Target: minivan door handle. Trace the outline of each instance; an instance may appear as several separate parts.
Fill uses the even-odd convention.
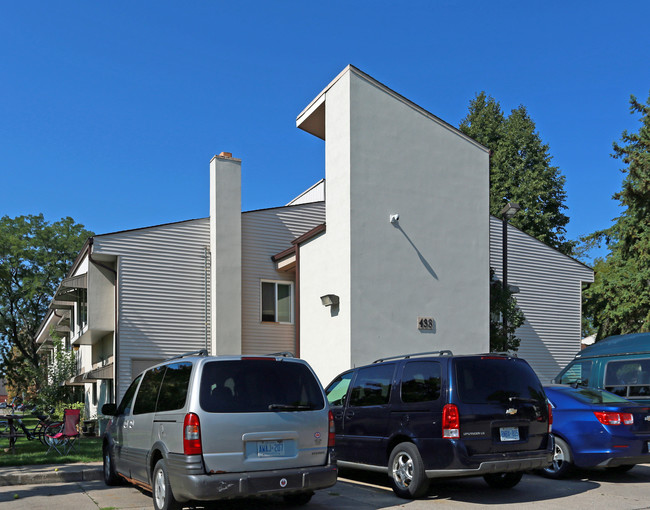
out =
[[[348,418],[352,418],[354,415],[354,411],[352,410],[347,410],[345,413],[345,417]]]

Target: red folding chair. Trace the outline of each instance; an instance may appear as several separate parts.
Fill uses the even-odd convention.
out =
[[[57,451],[60,454],[65,455],[69,454],[72,449],[77,447],[76,442],[79,436],[78,426],[80,422],[80,409],[64,409],[63,429],[54,435],[47,435],[49,447],[48,452],[53,449]]]

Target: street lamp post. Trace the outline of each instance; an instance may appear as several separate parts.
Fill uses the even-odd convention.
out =
[[[504,206],[500,213],[502,220],[502,277],[504,297],[507,295],[508,284],[507,283],[507,225],[508,223],[520,209],[519,203],[511,202]],[[506,314],[507,310],[507,300],[504,300],[502,315],[502,325],[504,334],[507,339],[507,318]]]

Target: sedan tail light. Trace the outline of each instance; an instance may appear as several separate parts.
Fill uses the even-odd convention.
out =
[[[618,425],[622,424],[629,425],[633,424],[633,415],[630,413],[622,413],[603,411],[594,411],[594,415],[595,415],[599,422],[605,425]]]
[[[456,439],[460,438],[460,429],[458,407],[454,404],[446,404],[443,409],[442,428],[442,434],[443,438]]]
[[[184,420],[183,429],[183,447],[185,455],[198,455],[202,454],[202,450],[199,417],[193,413],[187,413]]]

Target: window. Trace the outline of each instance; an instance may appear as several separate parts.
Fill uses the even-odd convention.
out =
[[[588,386],[592,368],[592,361],[588,360],[585,361],[577,362],[570,365],[561,375],[559,382],[561,384],[574,384]]]
[[[119,415],[123,414],[126,415],[130,414],[133,400],[138,384],[143,376],[139,375],[131,384],[125,393],[119,406],[117,410],[117,414]]]
[[[342,375],[330,384],[326,391],[328,401],[331,406],[339,406],[344,405],[347,395],[348,389],[354,372],[349,372]]]
[[[293,298],[293,283],[289,282],[271,282],[263,281],[261,284],[261,321],[267,322],[291,323],[293,320],[293,308],[292,304]]]
[[[77,331],[80,333],[87,324],[88,316],[87,289],[83,288],[84,289],[78,289],[76,321]]]
[[[606,367],[604,384],[606,390],[623,397],[632,398],[650,398],[650,360],[646,359],[632,359],[630,360],[609,362]]]
[[[133,409],[133,414],[136,415],[154,412],[155,410],[158,398],[158,394],[165,370],[165,366],[161,366],[147,371],[144,375]]]
[[[401,398],[403,402],[408,403],[425,402],[439,399],[441,387],[441,373],[440,364],[436,362],[424,361],[416,361],[406,363],[403,371],[401,387]]]
[[[504,358],[477,358],[458,358],[455,363],[456,368],[458,391],[461,401],[470,404],[480,404],[491,402],[509,403],[514,398],[542,402],[546,400],[544,392],[538,378],[528,364],[520,360]]]
[[[236,361],[211,361],[203,366],[199,396],[201,408],[210,413],[252,413],[285,411],[298,412],[324,409],[325,405],[322,391],[314,375],[305,364],[270,360],[245,359]]]
[[[187,394],[192,365],[190,362],[181,362],[168,365],[164,377],[160,391],[156,412],[169,411],[181,409],[184,407]]]
[[[371,406],[388,404],[390,396],[390,391],[394,369],[394,364],[384,364],[360,369],[350,394],[350,406]]]

